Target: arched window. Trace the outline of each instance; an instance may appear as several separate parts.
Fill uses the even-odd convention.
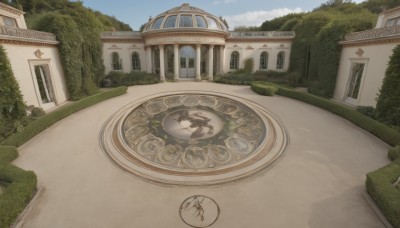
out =
[[[140,57],[138,53],[137,52],[133,52],[132,55],[132,70],[136,71],[140,71],[141,70],[141,66]]]
[[[285,56],[285,52],[281,51],[283,52],[279,52],[277,58],[277,67],[275,68],[279,69],[283,69],[284,67]]]
[[[237,51],[233,51],[235,52],[232,52],[230,62],[230,69],[236,70],[239,69],[239,53]]]
[[[260,61],[259,68],[260,70],[264,70],[268,69],[268,53],[264,51],[264,52],[261,53],[260,57]]]
[[[112,66],[113,70],[122,70],[122,59],[120,59],[119,54],[117,52],[113,52],[111,58],[112,56]]]

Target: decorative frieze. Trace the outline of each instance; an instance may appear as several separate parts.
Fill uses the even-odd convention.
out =
[[[22,41],[26,42],[41,43],[54,44],[58,44],[58,42],[55,35],[50,33],[43,32],[32,30],[31,30],[16,28],[0,27],[0,39],[5,40]]]
[[[400,34],[400,25],[395,25],[397,26],[393,26],[375,29],[360,32],[352,33],[345,35],[344,40],[345,41],[350,41],[367,40],[379,38],[385,38],[395,36],[399,36]]]

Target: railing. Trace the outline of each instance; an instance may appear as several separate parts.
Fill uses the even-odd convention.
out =
[[[346,41],[363,40],[377,38],[387,37],[396,35],[400,35],[400,26],[399,25],[393,26],[375,29],[360,32],[352,33],[345,35],[344,40]]]
[[[290,38],[295,36],[295,32],[291,31],[248,31],[245,31],[241,32],[230,32],[230,37],[235,38],[243,37],[244,38],[254,37],[255,38],[266,38],[285,37],[290,37]]]
[[[0,26],[0,36],[18,37],[19,38],[31,39],[43,41],[57,41],[55,35],[50,33],[43,32],[32,30],[16,28],[12,28]]]
[[[137,31],[116,31],[112,32],[110,31],[106,31],[108,32],[104,32],[101,34],[101,38],[141,38],[141,32]]]

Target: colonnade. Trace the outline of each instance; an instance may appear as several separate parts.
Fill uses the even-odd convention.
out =
[[[214,76],[214,49],[218,48],[219,55],[217,56],[218,60],[217,72],[220,74],[225,73],[223,72],[224,66],[224,46],[220,45],[216,46],[212,44],[208,44],[208,80],[213,82]],[[153,47],[158,47],[159,49],[160,68],[159,71],[160,81],[166,81],[165,62],[165,44],[159,44],[161,45],[150,46],[146,46],[147,73],[153,73],[153,64],[154,64],[152,56],[153,51]],[[195,81],[201,81],[201,44],[195,44]],[[180,58],[179,60],[180,52],[180,44],[173,44],[174,58],[174,80],[179,80],[180,76]]]

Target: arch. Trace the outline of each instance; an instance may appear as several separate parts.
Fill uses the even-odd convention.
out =
[[[112,60],[112,69],[115,70],[122,70],[122,60],[119,55],[120,54],[116,52],[112,52],[111,56]]]
[[[230,62],[230,69],[233,70],[238,70],[239,68],[239,52],[235,51],[233,53],[232,51]]]
[[[286,52],[282,51],[278,53],[277,58],[277,64],[276,68],[278,69],[282,69],[284,68],[285,60],[285,53]]]
[[[140,56],[137,52],[133,52],[132,55],[132,70],[136,71],[140,71],[141,69],[141,63]]]
[[[264,70],[268,69],[268,56],[269,58],[268,52],[265,51],[260,54],[260,59],[259,68],[260,70]]]

